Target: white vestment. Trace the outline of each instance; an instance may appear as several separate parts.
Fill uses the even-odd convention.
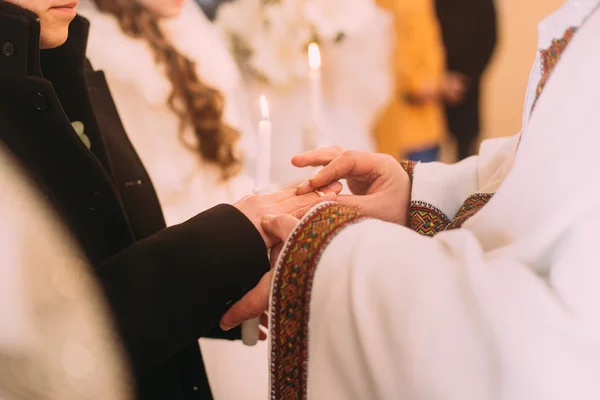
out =
[[[451,166],[436,163],[412,165],[413,185],[410,222],[414,230],[381,221],[361,219],[352,209],[333,204],[316,207],[296,228],[278,262],[271,299],[271,394],[273,399],[382,400],[560,400],[600,398],[600,262],[597,241],[600,218],[600,100],[600,11],[592,12],[598,0],[570,1],[540,26],[540,51],[529,87],[522,135],[483,143],[480,155]],[[559,49],[564,32],[581,24],[547,81],[531,115],[538,85],[544,75],[539,70],[548,48]]]
[[[88,266],[83,260],[76,244],[68,238],[61,224],[45,207],[42,196],[31,190],[25,177],[0,147],[0,187],[3,191],[0,200],[0,400],[127,400],[133,398],[128,372],[125,368],[107,307]]]

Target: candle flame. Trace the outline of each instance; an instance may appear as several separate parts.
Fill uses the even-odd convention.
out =
[[[308,50],[309,66],[312,70],[317,70],[321,68],[321,56],[319,47],[316,43],[312,42],[314,43],[310,43]]]
[[[269,114],[269,108],[267,100],[265,96],[264,95],[260,95],[260,102],[261,112],[263,120],[268,120],[270,115]]]

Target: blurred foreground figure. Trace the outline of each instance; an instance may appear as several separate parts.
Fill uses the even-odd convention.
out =
[[[66,236],[60,223],[47,211],[38,194],[29,187],[25,178],[0,147],[0,187],[3,193],[0,198],[0,303],[0,400],[124,400],[131,399],[126,370],[122,362],[105,305],[86,264],[82,259],[76,245]]]

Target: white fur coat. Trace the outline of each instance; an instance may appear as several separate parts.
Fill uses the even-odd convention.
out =
[[[166,104],[172,87],[161,66],[156,64],[151,50],[147,43],[127,36],[121,30],[115,18],[99,12],[91,0],[83,0],[78,11],[92,22],[87,53],[94,67],[105,72],[111,90],[129,137],[149,172],[155,186],[169,225],[180,223],[219,203],[235,201],[252,191],[252,181],[244,171],[240,176],[224,184],[219,182],[219,171],[217,167],[201,160],[198,154],[186,148],[179,137],[179,120]],[[225,121],[242,132],[241,149],[247,160],[252,160],[255,133],[248,112],[242,78],[219,35],[194,1],[188,1],[180,17],[169,20],[161,21],[161,27],[169,40],[186,56],[197,63],[199,77],[207,84],[221,91],[226,98]],[[188,128],[184,136],[186,141],[196,142],[192,129]]]

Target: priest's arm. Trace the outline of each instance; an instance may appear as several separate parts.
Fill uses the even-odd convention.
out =
[[[418,163],[411,161],[402,161],[402,165],[410,177],[412,184],[407,225],[412,229],[423,235],[432,236],[441,231],[452,221],[467,198],[475,193],[493,193],[499,185],[503,176],[512,163],[519,141],[519,135],[506,138],[497,138],[485,140],[480,147],[479,155],[471,157],[454,164],[447,164],[439,162],[425,163]]]
[[[576,229],[570,229],[553,238],[561,244],[550,256],[537,258],[533,253],[544,254],[540,241],[485,252],[475,234],[465,229],[443,232],[433,237],[423,236],[397,224],[363,219],[354,209],[336,204],[327,204],[316,208],[304,218],[290,238],[275,270],[271,304],[272,397],[284,399],[290,393],[306,395],[308,399],[491,399],[500,396],[509,399],[538,399],[597,398],[600,394],[597,377],[600,373],[600,293],[597,289],[600,270],[586,239],[595,232],[600,219],[600,208],[579,223]]]

